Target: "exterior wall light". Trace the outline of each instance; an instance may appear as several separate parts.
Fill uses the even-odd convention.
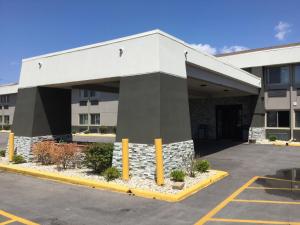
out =
[[[187,60],[188,51],[186,51],[184,52],[185,58]]]
[[[121,47],[119,50],[119,56],[121,57],[123,55],[124,51],[123,47],[122,49]]]
[[[38,66],[40,70],[42,67],[42,62],[38,62]]]

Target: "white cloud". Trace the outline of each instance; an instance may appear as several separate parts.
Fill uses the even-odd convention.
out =
[[[291,24],[281,21],[275,26],[274,30],[276,31],[275,38],[277,38],[279,40],[284,40],[286,38],[287,34],[291,32]]]
[[[209,54],[214,55],[217,53],[217,49],[213,47],[208,44],[191,44],[191,46],[198,50]]]
[[[208,44],[203,44],[199,43],[201,44],[191,44],[191,46],[200,51],[213,55],[221,53],[228,53],[240,51],[246,50],[249,48],[242,46],[237,45],[231,46],[224,46],[224,47],[219,49]]]
[[[244,46],[235,45],[233,46],[224,46],[220,51],[220,53],[228,53],[241,51],[248,50],[248,48]]]

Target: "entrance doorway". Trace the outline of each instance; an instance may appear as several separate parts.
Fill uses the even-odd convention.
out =
[[[216,132],[217,139],[224,139],[241,140],[243,135],[242,124],[242,105],[217,105],[216,108]]]

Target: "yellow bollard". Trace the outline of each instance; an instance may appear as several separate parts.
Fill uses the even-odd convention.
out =
[[[123,180],[128,181],[129,179],[129,155],[128,144],[129,140],[127,139],[122,139],[122,176]]]
[[[11,132],[9,135],[9,161],[13,161],[14,155],[14,133]]]
[[[162,185],[164,184],[164,176],[163,159],[162,144],[162,140],[160,137],[159,139],[155,139],[156,157],[156,170],[157,184],[161,186]]]

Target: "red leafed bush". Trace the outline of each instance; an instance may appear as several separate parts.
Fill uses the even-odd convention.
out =
[[[34,144],[33,146],[32,153],[34,157],[34,159],[38,162],[39,162],[43,165],[47,165],[52,164],[51,155],[51,150],[55,144],[53,141],[42,141],[44,142],[39,142]]]
[[[63,167],[61,168],[66,169],[71,166],[74,166],[80,154],[80,150],[78,146],[78,145],[71,143],[69,144],[54,144],[50,152],[50,157],[52,162],[57,165],[58,168]]]

